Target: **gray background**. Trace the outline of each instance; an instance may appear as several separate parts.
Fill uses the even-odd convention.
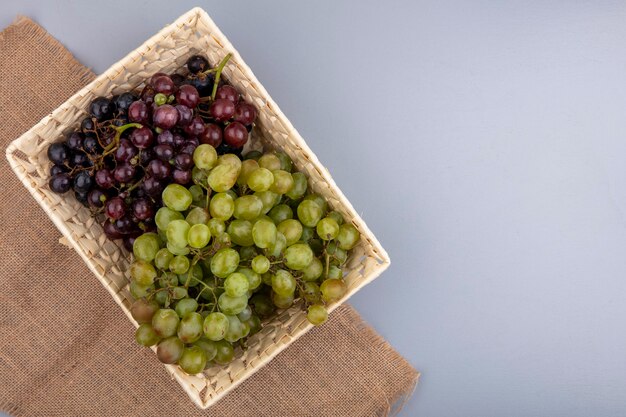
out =
[[[391,255],[392,268],[351,300],[365,318],[423,374],[418,390],[402,412],[402,416],[622,416],[626,414],[626,334],[624,330],[626,274],[626,4],[618,1],[315,1],[88,1],[68,0],[45,2],[25,0],[2,3],[0,26],[8,25],[18,12],[33,17],[61,41],[84,63],[99,73],[193,5],[206,8],[320,158]]]

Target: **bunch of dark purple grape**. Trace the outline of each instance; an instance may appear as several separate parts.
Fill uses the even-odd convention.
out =
[[[185,185],[192,183],[194,174],[193,153],[198,144],[209,144],[216,148],[218,154],[232,153],[240,156],[256,117],[256,108],[241,99],[239,92],[232,86],[221,81],[221,71],[230,58],[229,53],[216,67],[211,68],[206,58],[200,55],[191,56],[186,63],[187,74],[154,74],[140,93],[128,92],[108,98],[99,97],[90,102],[89,115],[81,123],[80,129],[69,133],[63,142],[53,143],[48,149],[48,157],[51,162],[49,186],[53,192],[62,194],[72,190],[77,200],[91,209],[94,215],[104,214],[103,229],[109,239],[122,239],[126,248],[131,251],[135,239],[144,232],[155,231],[154,214],[162,206],[161,193],[170,182]]]

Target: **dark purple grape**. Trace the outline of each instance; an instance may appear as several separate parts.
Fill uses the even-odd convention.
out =
[[[190,85],[182,85],[176,93],[175,97],[177,102],[192,109],[198,105],[200,98],[198,91],[194,86]]]
[[[233,86],[229,85],[221,85],[217,90],[216,95],[216,99],[225,99],[230,101],[236,105],[239,100],[239,94]]]
[[[153,197],[160,196],[164,188],[163,184],[159,182],[160,181],[153,177],[147,177],[142,184],[142,188],[147,195]]]
[[[103,229],[105,234],[109,239],[114,240],[122,238],[122,234],[117,231],[114,225],[111,221],[107,219],[104,223],[103,225]]]
[[[126,235],[136,231],[136,226],[129,216],[125,216],[121,218],[116,220],[115,219],[114,225],[116,230],[122,234]]]
[[[131,92],[125,92],[114,98],[113,101],[116,107],[118,112],[123,113],[127,111],[132,103],[139,98]]]
[[[92,161],[90,160],[86,154],[80,151],[75,153],[74,153],[70,156],[69,161],[69,165],[73,167],[88,167],[93,165]]]
[[[201,136],[205,129],[205,125],[202,119],[198,116],[197,116],[192,119],[192,120],[190,124],[184,127],[184,131],[190,136],[194,137],[198,137]]]
[[[90,117],[85,117],[81,122],[81,130],[83,133],[87,133],[92,132],[95,130],[95,125],[94,120]]]
[[[178,121],[178,125],[181,126],[186,126],[190,124],[192,120],[193,116],[193,112],[189,107],[179,104],[175,106],[175,107],[178,112],[179,117]]]
[[[218,121],[226,121],[234,115],[235,111],[235,105],[231,100],[223,99],[216,99],[211,105],[209,110],[211,117]]]
[[[146,170],[148,174],[160,180],[169,177],[171,173],[170,165],[158,159],[153,159],[155,160],[150,161],[148,165]]]
[[[102,190],[96,188],[96,189],[91,190],[88,194],[87,198],[89,206],[93,208],[98,208],[103,207],[106,200],[106,196]]]
[[[114,171],[114,178],[119,182],[125,184],[131,182],[134,177],[136,173],[136,169],[134,166],[127,163],[124,163],[117,166]]]
[[[236,105],[234,117],[233,116],[234,120],[239,122],[245,125],[251,125],[256,118],[257,113],[255,107],[248,103],[242,101]]]
[[[119,219],[123,217],[126,211],[126,205],[122,197],[117,196],[110,199],[106,202],[105,207],[105,214],[111,219],[115,220]]]
[[[68,134],[66,141],[66,145],[69,149],[74,150],[82,150],[83,146],[84,136],[83,134],[77,131],[75,131]]]
[[[147,123],[149,116],[149,112],[148,105],[143,101],[135,101],[129,106],[128,113],[129,120],[133,122],[142,123]]]
[[[83,148],[85,152],[91,155],[94,155],[101,152],[103,150],[102,149],[99,144],[96,137],[92,136],[86,136],[83,142]]]
[[[212,75],[199,74],[189,80],[189,84],[195,87],[201,97],[211,96],[214,83],[214,80]]]
[[[130,136],[130,139],[135,146],[140,149],[145,149],[149,147],[153,143],[154,139],[153,133],[151,129],[147,127],[141,127],[133,130]]]
[[[175,86],[179,87],[185,81],[185,77],[184,76],[180,74],[175,73],[170,75],[171,80],[173,81]]]
[[[221,142],[223,143],[217,147],[216,150],[219,156],[220,155],[229,154],[233,154],[237,156],[241,159],[242,159],[242,155],[243,147],[237,148],[232,147],[225,142]]]
[[[74,193],[75,197],[83,206],[88,207],[89,207],[88,198],[88,193],[86,192],[82,192],[74,190]]]
[[[179,148],[183,146],[186,142],[187,140],[184,136],[179,133],[175,133],[173,136],[173,145],[175,148]]]
[[[126,139],[121,139],[119,143],[118,147],[115,153],[115,160],[122,162],[128,162],[137,155],[139,151],[133,144],[130,140]]]
[[[99,170],[95,172],[95,178],[96,184],[100,187],[104,189],[108,189],[112,188],[115,184],[115,180],[113,175],[109,169],[104,168]]]
[[[179,152],[187,154],[192,155],[195,150],[198,146],[194,141],[188,140],[184,145],[179,148]]]
[[[165,130],[170,129],[174,127],[178,121],[178,111],[172,106],[168,104],[165,104],[158,107],[155,111],[153,115],[153,122],[155,126]]]
[[[239,122],[231,122],[224,130],[224,142],[230,146],[234,148],[239,148],[245,145],[248,139],[248,132],[243,124]]]
[[[174,136],[172,132],[168,130],[166,130],[162,132],[157,136],[157,143],[160,144],[164,144],[172,146],[174,146]]]
[[[149,148],[141,150],[140,154],[140,161],[141,165],[146,165],[148,164],[150,160],[154,159],[155,155],[153,149],[154,148]]]
[[[89,111],[91,116],[95,117],[98,121],[103,121],[111,119],[114,113],[115,109],[115,104],[111,100],[104,97],[98,97],[92,101],[89,107]]]
[[[49,160],[55,164],[62,165],[66,163],[68,159],[69,153],[67,147],[62,143],[53,143],[48,147],[47,154]]]
[[[145,105],[151,106],[154,102],[154,97],[156,93],[154,89],[151,85],[146,85],[142,91],[140,95],[140,99],[144,102],[147,104]]]
[[[174,156],[174,150],[172,146],[168,145],[158,145],[154,147],[154,152],[156,157],[161,160],[165,162],[169,162]]]
[[[60,194],[64,193],[70,190],[72,183],[70,176],[66,173],[61,173],[51,177],[49,181],[49,188],[54,192]]]
[[[216,148],[221,144],[223,135],[222,133],[222,129],[218,124],[210,123],[205,125],[205,130],[202,135],[199,136],[200,142],[204,144],[209,144]]]
[[[200,72],[208,70],[210,68],[209,65],[208,60],[204,57],[200,55],[193,55],[187,60],[186,65],[188,69],[192,74],[196,74]]]
[[[174,157],[174,165],[178,168],[183,170],[187,170],[192,168],[194,163],[193,164],[193,159],[191,155],[187,153],[180,153]]]
[[[154,89],[157,93],[165,94],[167,97],[175,92],[175,84],[168,75],[162,74],[163,75],[153,76],[151,80],[151,84]]]
[[[87,171],[82,171],[77,174],[74,178],[73,183],[73,187],[76,192],[83,193],[87,193],[91,189],[94,184],[94,180]]]
[[[191,182],[192,176],[191,170],[182,170],[180,169],[176,168],[172,171],[172,175],[174,182],[183,185],[185,185]]]
[[[153,205],[147,199],[139,198],[134,201],[132,206],[133,212],[132,212],[135,217],[140,220],[145,220],[153,217],[155,213]]]
[[[69,172],[69,169],[66,167],[62,165],[52,165],[49,172],[50,172],[50,176],[54,176],[60,174]]]

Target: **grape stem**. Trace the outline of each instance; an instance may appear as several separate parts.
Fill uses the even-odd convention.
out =
[[[215,98],[222,71],[226,64],[230,59],[232,57],[232,53],[228,53],[220,62],[215,72],[215,77],[211,98],[213,101]]]
[[[122,133],[128,129],[133,127],[138,128],[144,127],[138,123],[130,123],[118,127],[114,127],[116,133],[112,142],[104,148],[102,156],[106,156],[116,150],[119,144],[120,138]]]

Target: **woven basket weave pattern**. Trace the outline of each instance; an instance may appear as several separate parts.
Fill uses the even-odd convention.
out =
[[[90,101],[97,96],[108,96],[137,88],[153,74],[160,71],[171,73],[183,66],[190,55],[199,52],[206,54],[211,64],[217,64],[229,51],[233,56],[224,69],[223,76],[241,92],[244,98],[259,110],[252,141],[267,148],[281,149],[289,155],[298,169],[309,177],[309,184],[312,189],[326,198],[332,208],[338,211],[361,232],[362,240],[352,251],[346,267],[348,291],[344,298],[330,307],[331,310],[377,276],[389,266],[389,259],[385,251],[340,191],[329,174],[257,80],[236,51],[203,10],[197,8],[190,11],[162,30],[73,96],[69,100],[9,146],[7,156],[14,171],[64,235],[135,325],[129,310],[132,299],[129,292],[126,271],[129,265],[129,256],[126,251],[107,239],[97,221],[91,217],[90,212],[74,199],[52,193],[47,186],[49,163],[45,152],[50,143],[61,140],[66,132],[77,128],[84,117]],[[174,366],[166,365],[167,369],[179,382],[197,405],[206,408],[253,373],[310,328],[305,314],[299,305],[283,311],[264,325],[263,329],[249,339],[247,351],[237,349],[235,359],[227,366],[216,366],[209,369],[201,376],[189,376]]]

